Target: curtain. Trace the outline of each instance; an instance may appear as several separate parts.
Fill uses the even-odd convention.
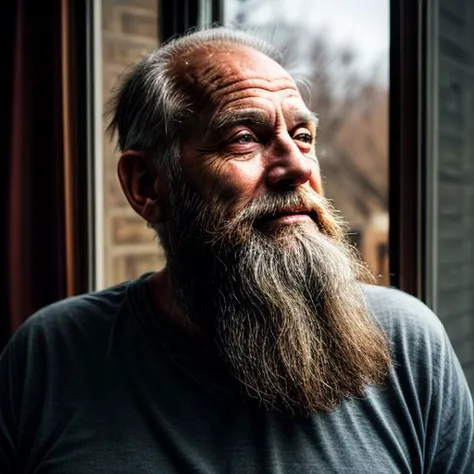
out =
[[[3,276],[5,293],[1,300],[0,315],[0,350],[27,317],[45,305],[75,293],[74,188],[73,172],[77,162],[74,122],[75,102],[71,75],[70,26],[68,4],[65,0],[20,0],[7,3],[3,17],[7,30],[4,54],[6,63],[3,72],[6,85],[1,90],[3,106],[4,141],[1,180],[2,226],[0,232],[2,253],[1,270]]]

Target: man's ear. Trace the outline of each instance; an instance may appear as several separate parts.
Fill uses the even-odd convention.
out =
[[[133,209],[150,224],[156,224],[164,221],[164,204],[163,200],[164,196],[160,195],[161,179],[144,152],[128,150],[121,155],[118,165],[118,176],[124,193],[128,201]]]

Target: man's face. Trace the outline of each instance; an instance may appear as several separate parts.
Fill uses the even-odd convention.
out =
[[[263,54],[248,48],[234,46],[203,55],[185,66],[185,78],[199,96],[202,109],[199,122],[194,124],[191,132],[183,145],[182,166],[184,179],[202,195],[206,202],[212,201],[228,207],[229,212],[237,212],[254,200],[266,195],[294,189],[304,190],[307,194],[323,192],[315,150],[317,120],[304,103],[294,82],[285,70]],[[293,213],[276,216],[268,225],[283,226],[312,220],[310,216],[295,209]]]
[[[389,363],[386,341],[371,320],[357,278],[366,271],[346,244],[335,213],[322,195],[319,171],[315,155],[316,122],[304,104],[293,81],[281,67],[260,53],[241,47],[221,48],[185,58],[179,71],[183,87],[195,100],[196,118],[189,123],[182,147],[181,172],[170,176],[170,207],[168,220],[159,232],[167,254],[168,267],[180,304],[189,320],[212,338],[229,371],[240,383],[246,394],[272,409],[307,413],[332,410],[345,397],[362,395],[367,384],[382,383]]]

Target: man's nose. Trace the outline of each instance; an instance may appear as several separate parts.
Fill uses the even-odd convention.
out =
[[[288,137],[275,144],[269,152],[270,154],[267,175],[267,187],[275,189],[282,189],[297,188],[310,180],[313,171],[312,162],[298,147],[291,137]]]

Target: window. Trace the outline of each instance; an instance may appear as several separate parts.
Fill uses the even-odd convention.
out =
[[[103,115],[104,107],[110,97],[111,91],[120,77],[132,63],[136,62],[158,45],[158,5],[156,0],[102,0],[101,7],[102,27],[100,32],[101,42],[96,60],[96,68],[102,73],[95,79],[101,89],[97,95],[99,108],[98,121],[102,126],[97,133],[98,140],[96,154],[103,159],[97,160],[96,175],[97,198],[96,207],[97,243],[96,273],[97,287],[106,287],[138,276],[145,272],[159,269],[164,263],[164,258],[153,232],[146,227],[146,223],[131,208],[125,198],[118,181],[116,168],[118,156],[115,146],[106,134],[107,120]]]
[[[325,182],[326,193],[348,222],[350,236],[381,284],[389,284],[388,254],[388,69],[389,35],[388,0],[271,0],[224,0],[224,23],[243,27],[271,41],[283,54],[293,75],[305,78],[304,92],[312,109],[320,118],[317,151]]]

